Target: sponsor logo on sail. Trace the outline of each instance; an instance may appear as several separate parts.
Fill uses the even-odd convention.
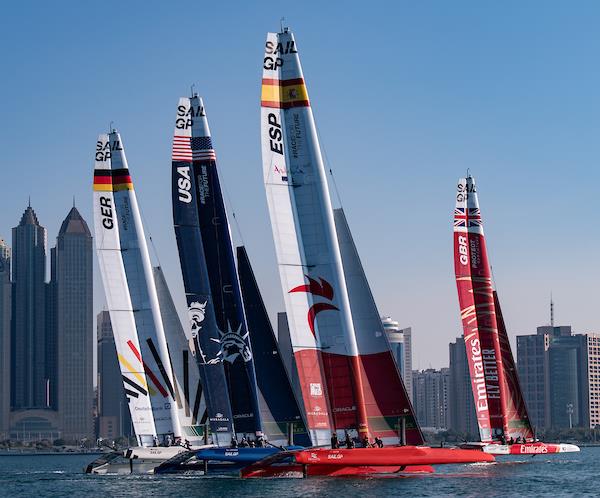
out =
[[[289,293],[305,293],[317,296],[322,297],[328,301],[332,301],[334,296],[334,292],[333,288],[329,282],[319,276],[319,281],[313,279],[307,275],[304,276],[309,280],[309,284],[300,285],[290,290]],[[315,330],[315,320],[318,313],[328,310],[340,310],[330,302],[318,302],[309,307],[307,318],[310,329],[314,337],[316,337]]]
[[[313,396],[321,396],[323,395],[321,383],[310,383],[310,395]],[[320,408],[315,407],[315,409],[320,410]]]

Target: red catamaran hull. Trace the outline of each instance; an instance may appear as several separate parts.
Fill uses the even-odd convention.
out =
[[[489,462],[496,461],[493,455],[480,451],[455,448],[439,448],[404,446],[402,447],[342,449],[310,449],[291,452],[283,452],[245,468],[242,472],[242,477],[294,477],[301,473],[304,476],[333,476],[400,473],[433,472],[432,465]]]
[[[483,446],[482,450],[486,453],[493,455],[525,455],[548,454],[575,452],[579,452],[580,450],[578,446],[571,444],[552,443],[534,442],[536,443],[514,444],[510,445],[490,444]]]

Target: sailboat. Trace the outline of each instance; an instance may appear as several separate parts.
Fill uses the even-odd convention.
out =
[[[536,440],[521,388],[497,293],[493,284],[475,181],[470,175],[458,181],[454,217],[454,254],[456,281],[477,419],[483,451],[496,455],[513,454],[542,454],[580,451],[578,447],[572,444],[544,443]]]
[[[268,33],[265,46],[261,102],[261,125],[263,172],[271,223],[295,362],[298,372],[309,434],[315,446],[335,445],[335,438],[345,438],[349,448],[357,441],[360,449],[311,449],[273,457],[267,462],[261,462],[244,470],[245,477],[279,475],[278,465],[288,458],[301,468],[304,475],[334,475],[364,473],[395,472],[412,465],[430,465],[437,463],[491,460],[468,450],[419,447],[424,441],[385,335],[382,324],[343,212],[333,210],[314,120],[294,37],[288,28],[279,33]],[[401,443],[402,447],[370,448],[373,438],[386,444]]]
[[[203,403],[202,392],[198,390],[199,376],[188,368],[184,369],[185,361],[179,361],[179,354],[183,359],[189,352],[186,345],[177,344],[176,336],[181,332],[173,327],[172,303],[164,302],[162,311],[154,275],[159,276],[159,291],[163,300],[170,296],[161,272],[153,273],[139,208],[120,135],[114,130],[109,134],[102,134],[97,141],[94,176],[94,209],[96,249],[116,346],[117,354],[138,446],[125,451],[128,470],[132,472],[134,459],[137,470],[151,470],[157,463],[173,456],[185,448],[175,445],[176,440],[184,438],[192,444],[203,445],[203,436],[198,430],[198,414]],[[173,337],[172,350],[176,355],[177,362],[172,362],[165,334],[165,323]],[[89,465],[89,472],[106,472],[110,462],[95,462]],[[194,406],[197,412],[190,411],[189,386],[195,390]],[[112,466],[112,471],[121,464],[115,461]],[[179,381],[176,373],[185,381]]]

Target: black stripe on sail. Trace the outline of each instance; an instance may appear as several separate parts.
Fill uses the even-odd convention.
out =
[[[189,399],[190,394],[189,389],[189,364],[188,351],[183,349],[183,375],[185,406],[185,415],[188,416],[190,415],[189,406]]]
[[[128,385],[132,387],[141,393],[142,395],[147,396],[147,392],[144,388],[137,384],[127,377],[123,375],[122,378],[124,382]],[[135,397],[139,397],[137,395],[137,393]]]
[[[111,170],[113,176],[123,176],[131,174],[129,172],[129,168],[122,168],[118,169],[115,169]]]
[[[163,364],[153,343],[151,338],[148,338],[146,341],[157,364],[160,372],[165,383],[173,399],[175,399],[174,391],[169,378],[167,374]]]
[[[139,397],[139,393],[136,392],[125,388],[125,391],[126,395],[137,398]]]
[[[171,367],[171,372],[174,383],[175,396],[176,402],[178,409],[181,409],[182,407],[181,399],[180,394],[178,389],[177,378],[175,374],[174,369],[172,358],[170,352],[169,346],[167,343],[167,350]]]
[[[208,411],[206,408],[203,414],[199,425],[203,425],[207,423],[206,422],[208,418]]]
[[[94,172],[94,176],[97,177],[111,177],[112,175],[112,170],[108,169],[95,169]]]
[[[201,399],[202,395],[202,387],[200,382],[198,382],[197,386],[196,395],[194,403],[194,407],[193,411],[192,422],[197,421],[200,404]]]

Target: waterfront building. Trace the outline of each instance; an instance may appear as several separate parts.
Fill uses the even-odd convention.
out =
[[[588,333],[586,336],[587,341],[588,393],[589,421],[589,428],[595,428],[600,426],[600,334],[596,333]]]
[[[41,226],[33,209],[29,205],[23,214],[19,225],[12,229],[13,243],[12,277],[13,281],[12,333],[11,382],[11,404],[13,410],[36,409],[48,408],[46,358],[46,309],[45,305],[46,245],[46,229]]]
[[[116,347],[110,320],[110,315],[108,311],[102,311],[97,315],[98,359],[98,379],[97,396],[98,418],[98,437],[114,440],[119,437],[128,437],[132,435],[131,419],[128,405],[121,378],[121,374],[117,356]]]
[[[415,408],[417,419],[422,428],[445,429],[448,427],[448,406],[449,384],[449,368],[443,368],[439,370],[431,369],[419,371],[413,371],[413,403]]]
[[[48,356],[48,364],[53,366],[55,381],[56,402],[50,404],[60,412],[60,422],[63,438],[77,440],[94,437],[93,420],[93,316],[92,238],[87,224],[74,206],[61,225],[52,259],[52,285],[54,289],[54,311],[56,327],[52,341],[55,345],[56,356],[52,354]]]
[[[12,289],[10,277],[10,270],[11,254],[9,246],[0,238],[0,438],[5,440],[9,425],[11,381],[10,353],[11,343],[11,303]]]
[[[471,386],[470,376],[464,339],[463,337],[458,337],[455,342],[449,344],[449,375],[448,396],[449,400],[448,407],[448,428],[460,433],[468,435],[477,439],[479,432],[476,416]]]
[[[413,393],[412,364],[412,334],[411,327],[405,328],[401,328],[398,322],[388,316],[381,319],[393,354],[401,374],[407,392],[412,402],[414,402]]]

